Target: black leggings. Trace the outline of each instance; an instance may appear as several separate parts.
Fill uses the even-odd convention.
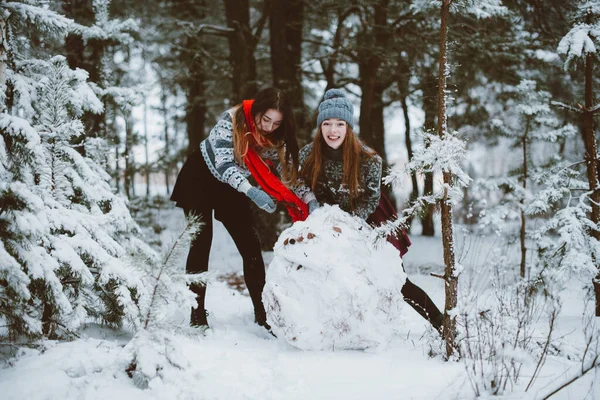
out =
[[[424,318],[430,322],[433,327],[437,330],[441,329],[443,315],[428,295],[419,287],[407,278],[405,283],[401,291],[405,301],[418,313]]]
[[[264,309],[261,298],[265,282],[265,268],[259,238],[255,230],[250,205],[250,200],[243,194],[235,190],[228,184],[218,181],[210,172],[200,152],[196,151],[188,159],[184,165],[178,177],[171,199],[177,201],[177,205],[183,208],[186,216],[193,214],[199,216],[203,225],[198,236],[192,241],[186,265],[186,272],[191,273],[200,273],[208,270],[209,258],[213,232],[213,210],[215,219],[221,221],[231,236],[243,260],[244,277],[254,308],[257,320],[264,319]],[[191,289],[197,294],[198,308],[195,314],[202,320],[205,314],[204,300],[206,287],[198,285],[191,285]]]

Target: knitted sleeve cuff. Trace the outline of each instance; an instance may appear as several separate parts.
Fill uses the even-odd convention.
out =
[[[312,191],[310,191],[304,195],[302,199],[305,204],[308,204],[310,201],[315,200],[316,200],[316,197]]]
[[[238,191],[243,193],[246,194],[247,194],[248,190],[249,190],[253,187],[248,180],[245,180],[243,183],[238,186]]]

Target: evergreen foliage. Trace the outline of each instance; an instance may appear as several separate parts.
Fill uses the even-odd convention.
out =
[[[155,263],[155,253],[139,239],[137,226],[131,217],[124,200],[113,193],[106,172],[90,158],[82,156],[71,143],[76,138],[85,137],[81,116],[84,111],[101,112],[102,105],[86,81],[88,76],[84,70],[71,70],[61,55],[46,60],[30,58],[29,46],[16,46],[27,42],[26,32],[20,32],[15,29],[12,44],[8,49],[13,65],[7,71],[7,86],[12,89],[0,115],[0,300],[0,335],[16,339],[19,335],[58,337],[75,330],[91,316],[111,326],[119,326],[127,319],[135,323],[138,312],[138,300],[144,296],[144,288],[140,275],[131,265],[141,258]],[[26,15],[18,23],[35,21],[39,30],[53,33],[59,25],[65,34],[70,22],[54,13],[29,5],[18,7],[8,3],[15,10],[26,10]],[[102,148],[103,144],[96,139],[88,148]]]

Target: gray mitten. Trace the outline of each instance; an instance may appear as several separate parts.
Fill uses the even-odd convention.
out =
[[[269,196],[262,190],[255,187],[251,187],[246,194],[258,207],[268,212],[269,213],[273,213],[276,209],[275,203],[273,201],[270,196]]]
[[[312,200],[307,203],[309,214],[312,214],[316,209],[320,207],[320,206],[317,200],[315,199]]]

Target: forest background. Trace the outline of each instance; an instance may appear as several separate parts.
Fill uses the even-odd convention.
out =
[[[170,262],[156,254],[161,243],[146,243],[130,213],[141,223],[149,210],[169,208],[168,196],[182,163],[206,136],[220,113],[268,85],[286,89],[293,102],[300,147],[313,139],[317,106],[327,88],[345,88],[357,106],[358,136],[383,157],[389,194],[405,214],[401,221],[413,236],[442,236],[446,286],[445,323],[446,357],[458,348],[453,338],[456,332],[457,283],[463,267],[455,255],[453,224],[474,234],[495,234],[517,259],[497,257],[492,264],[510,284],[518,302],[517,340],[531,314],[533,297],[540,295],[551,305],[568,280],[578,278],[591,299],[595,295],[595,316],[600,315],[599,245],[600,197],[595,127],[598,41],[600,34],[600,1],[481,0],[345,1],[187,1],[28,0],[0,3],[0,83],[3,88],[0,121],[0,238],[0,335],[10,340],[70,337],[89,317],[118,328],[126,318],[139,330],[152,326],[158,286],[167,291],[182,277],[156,283],[154,272],[139,273],[140,264],[161,275]],[[257,212],[264,249],[269,251],[288,222],[282,209],[271,215]],[[581,360],[586,372],[598,366],[598,352],[587,351],[599,338],[591,333]],[[550,334],[541,343],[540,366],[551,347],[553,312],[549,312]],[[480,312],[478,320],[465,315],[460,329],[492,321]],[[501,378],[515,381],[520,369],[513,358]],[[476,369],[486,390],[501,391],[496,381]],[[170,296],[189,307],[190,296],[181,285]],[[147,225],[157,235],[164,226],[154,220]],[[472,351],[467,330],[462,355]],[[514,351],[531,345],[514,339]]]

